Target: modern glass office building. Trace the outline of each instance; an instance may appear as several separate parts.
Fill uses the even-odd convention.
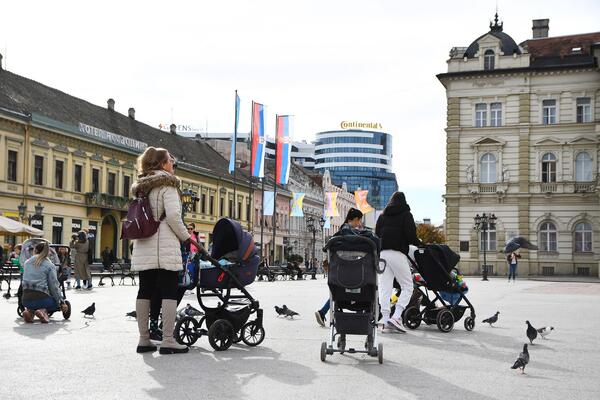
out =
[[[353,192],[359,188],[369,190],[368,201],[375,209],[382,210],[391,196],[398,188],[396,177],[392,170],[392,138],[390,134],[376,131],[355,129],[328,131],[317,133],[315,143],[315,170],[329,170],[334,184],[340,186],[345,182],[349,191]]]

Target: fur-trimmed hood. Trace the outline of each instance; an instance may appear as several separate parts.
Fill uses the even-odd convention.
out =
[[[154,188],[164,186],[171,186],[176,188],[181,196],[181,182],[179,178],[165,171],[159,170],[151,172],[150,174],[139,178],[132,184],[131,191],[131,195],[135,198],[136,193],[140,191],[147,194]]]

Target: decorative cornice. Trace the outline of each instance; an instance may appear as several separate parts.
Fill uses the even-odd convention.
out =
[[[50,147],[49,143],[45,140],[41,138],[35,138],[32,142],[31,144],[34,145],[45,148],[49,149]]]
[[[53,149],[56,151],[64,153],[69,153],[69,149],[64,145],[61,143],[56,145],[55,145]]]

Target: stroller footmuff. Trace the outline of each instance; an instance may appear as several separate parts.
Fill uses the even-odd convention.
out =
[[[379,363],[383,363],[383,345],[378,343],[376,318],[379,312],[377,285],[377,275],[379,268],[378,246],[371,238],[359,235],[335,236],[327,242],[326,248],[328,252],[329,267],[328,284],[330,291],[330,336],[328,342],[323,342],[321,348],[321,361],[325,361],[327,355],[331,355],[337,352],[342,353],[365,353],[373,357],[378,357]],[[348,335],[355,335],[366,336],[364,344],[364,350],[347,347],[346,339]]]

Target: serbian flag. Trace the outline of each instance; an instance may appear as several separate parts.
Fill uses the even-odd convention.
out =
[[[235,94],[235,116],[234,129],[234,133],[232,137],[231,147],[230,160],[228,170],[230,174],[235,171],[236,152],[237,138],[237,133],[239,121],[239,117],[240,99],[238,95],[236,89]]]
[[[251,139],[251,173],[253,177],[264,178],[265,137],[264,120],[264,105],[254,102],[252,104],[252,116]]]
[[[357,190],[354,192],[355,196],[356,207],[364,214],[374,211],[373,207],[372,206],[368,204],[367,200],[368,190]]]
[[[287,184],[291,165],[291,142],[292,120],[291,116],[286,115],[282,116],[276,116],[276,183],[283,185]]]

